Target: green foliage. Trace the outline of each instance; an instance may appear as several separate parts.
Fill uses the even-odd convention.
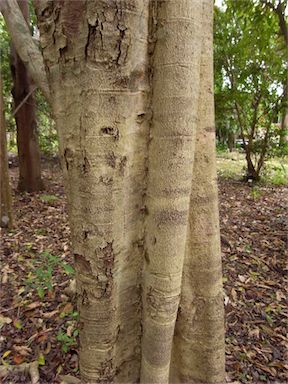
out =
[[[54,195],[48,195],[44,194],[40,196],[40,200],[43,202],[52,203],[58,200],[58,197]]]
[[[74,330],[71,336],[69,336],[65,331],[64,333],[63,329],[60,329],[56,337],[57,341],[61,342],[62,345],[61,348],[64,353],[67,353],[70,349],[72,346],[76,346],[77,344],[77,337],[79,333],[79,330],[77,329]]]
[[[5,116],[7,125],[8,139],[8,150],[13,153],[17,153],[16,132],[16,125],[13,113],[14,108],[13,105],[13,101],[11,92],[12,88],[12,79],[10,67],[10,38],[2,16],[0,13],[0,51],[1,73],[3,84],[3,92],[5,107]],[[41,152],[46,155],[56,155],[58,152],[58,140],[54,122],[51,115],[50,107],[45,100],[41,92],[37,90],[35,93],[37,104],[37,109],[36,113],[38,136],[39,144]],[[30,8],[30,17],[31,21],[30,25],[33,34],[35,34],[36,28],[36,16],[31,1],[29,2]]]
[[[227,152],[218,152],[217,159],[217,165],[218,175],[225,178],[230,178],[235,180],[239,180],[243,179],[244,174],[245,170],[245,154],[236,152],[231,153]],[[264,165],[262,174],[261,183],[265,184],[280,185],[288,185],[288,156],[279,157],[269,158]],[[258,190],[257,186],[254,186],[251,191],[252,197],[256,199],[258,198],[257,192]]]
[[[256,200],[260,198],[261,196],[261,192],[259,188],[255,186],[251,189],[251,194],[254,200]]]
[[[25,282],[28,287],[35,289],[38,295],[42,300],[47,292],[53,293],[53,289],[54,277],[56,269],[62,269],[65,274],[69,275],[73,275],[75,272],[73,268],[68,264],[64,262],[58,256],[52,255],[49,251],[45,251],[40,254],[40,259],[38,260],[33,259],[32,263],[34,267],[29,273]]]
[[[246,153],[248,150],[254,163],[255,169],[263,166],[262,161],[275,154],[275,148],[279,148],[279,124],[276,125],[288,104],[284,94],[284,88],[287,70],[287,65],[285,59],[286,54],[283,37],[279,33],[279,25],[277,15],[269,8],[265,7],[260,0],[243,0],[239,1],[231,0],[225,0],[223,9],[215,8],[215,32],[214,36],[216,125],[218,140],[227,143],[229,134],[233,134],[239,137],[244,137],[247,144]]]
[[[37,110],[37,117],[38,137],[40,149],[42,154],[49,155],[56,155],[58,152],[58,138],[57,133],[54,122],[52,116],[50,107],[47,103],[43,96],[40,92],[36,92]]]
[[[228,147],[226,143],[217,142],[216,146],[217,152],[218,153],[226,152],[228,149]]]
[[[3,94],[5,110],[6,127],[8,132],[15,131],[15,121],[12,115],[12,111],[13,107],[11,91],[12,87],[12,78],[10,68],[9,58],[10,54],[10,38],[7,30],[5,24],[4,19],[0,13],[0,53],[1,73],[3,88]]]

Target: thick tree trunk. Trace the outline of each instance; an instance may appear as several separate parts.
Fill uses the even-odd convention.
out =
[[[212,23],[213,5],[211,0],[148,1],[144,0],[110,1],[83,1],[71,2],[35,1],[48,78],[53,97],[53,109],[58,129],[69,205],[69,214],[75,259],[80,317],[80,366],[83,383],[174,383],[224,382],[223,315],[215,159],[212,60]]]
[[[18,189],[21,191],[33,192],[43,189],[43,183],[41,179],[40,154],[37,135],[36,112],[36,103],[34,95],[32,93],[16,113],[15,116],[17,131],[17,142],[19,162],[19,178]],[[33,86],[31,79],[28,74],[25,65],[17,54],[15,48],[11,47],[11,69],[13,81],[13,86],[12,93],[14,101],[14,108],[17,109],[28,94],[31,93]],[[26,21],[29,21],[29,5],[27,0],[19,0],[18,2],[21,10]]]
[[[6,227],[11,228],[13,225],[12,204],[11,191],[9,180],[8,163],[7,148],[6,129],[4,103],[3,96],[2,79],[0,75],[0,127],[1,131],[0,140],[0,162],[1,170],[0,179],[1,187],[0,185],[1,193],[0,215],[1,227]]]

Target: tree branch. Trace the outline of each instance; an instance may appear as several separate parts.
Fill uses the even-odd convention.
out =
[[[276,6],[271,2],[267,0],[261,0],[262,4],[269,8],[277,15],[278,19],[279,26],[280,32],[281,33],[283,37],[285,42],[286,48],[288,47],[288,30],[286,21],[285,16],[285,11],[287,4],[287,0],[282,1],[284,2],[279,1],[278,5]]]
[[[19,56],[28,70],[29,74],[42,93],[50,104],[50,92],[44,66],[42,54],[33,39],[28,26],[24,18],[16,0],[0,0],[0,10],[4,18],[12,41]]]

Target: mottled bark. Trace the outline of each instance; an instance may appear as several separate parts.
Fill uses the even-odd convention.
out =
[[[224,381],[223,316],[214,140],[214,118],[212,86],[212,0],[195,0],[163,1],[135,0],[118,1],[101,0],[71,2],[35,1],[47,74],[53,97],[52,105],[58,129],[69,209],[69,215],[77,276],[78,303],[80,314],[80,367],[83,383],[150,383],[198,382],[220,383]],[[186,355],[179,358],[177,350]]]
[[[0,226],[5,227],[12,228],[13,224],[12,205],[11,190],[9,182],[8,161],[7,150],[6,127],[5,120],[5,113],[3,96],[2,79],[0,75],[0,127],[1,131],[0,140],[0,171],[1,169],[0,178],[0,187],[1,191],[0,214]]]
[[[36,101],[33,92],[21,107],[17,111],[15,116],[17,131],[17,143],[19,162],[19,178],[18,189],[21,191],[33,192],[43,189],[43,183],[41,179],[40,152],[38,143],[36,117]],[[14,46],[11,46],[11,68],[13,83],[12,92],[15,110],[21,104],[23,100],[31,91],[33,84],[24,64],[18,55]],[[29,5],[27,0],[19,0],[18,3],[25,19],[28,23],[29,17]]]

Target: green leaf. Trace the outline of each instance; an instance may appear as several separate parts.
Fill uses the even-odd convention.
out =
[[[63,266],[63,268],[65,272],[67,275],[71,274],[75,274],[75,270],[74,269],[71,265],[64,263]]]
[[[39,297],[39,298],[43,299],[45,295],[45,291],[44,288],[40,287],[37,288],[37,293]]]
[[[40,366],[44,366],[46,362],[45,359],[45,357],[44,356],[41,352],[38,358],[38,363]]]
[[[58,197],[53,195],[41,195],[40,198],[41,201],[44,202],[50,203],[58,200]]]

